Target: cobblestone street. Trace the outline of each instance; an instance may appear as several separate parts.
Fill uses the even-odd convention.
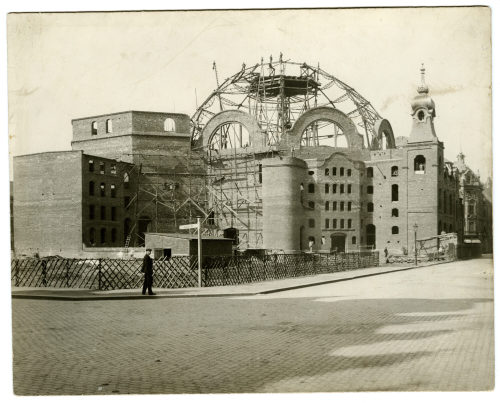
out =
[[[68,301],[13,299],[14,390],[18,395],[189,393],[290,392],[456,390],[488,390],[494,387],[493,280],[492,259],[479,259],[438,265],[371,277],[265,295],[234,298],[207,297],[106,301]]]

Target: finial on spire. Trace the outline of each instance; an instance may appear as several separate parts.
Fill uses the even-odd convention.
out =
[[[421,74],[421,85],[417,88],[418,93],[428,93],[429,91],[429,90],[425,82],[425,70],[424,63],[422,63],[421,66],[420,70]]]

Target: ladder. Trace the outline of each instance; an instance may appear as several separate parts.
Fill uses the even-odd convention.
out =
[[[128,234],[128,235],[125,242],[125,248],[128,252],[129,245],[131,240],[131,234]]]

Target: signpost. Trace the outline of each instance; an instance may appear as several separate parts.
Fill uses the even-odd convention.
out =
[[[197,216],[197,223],[178,226],[180,230],[194,229],[198,229],[198,235],[197,239],[198,249],[198,287],[202,287],[201,279],[202,259],[202,249],[201,228],[201,218]]]

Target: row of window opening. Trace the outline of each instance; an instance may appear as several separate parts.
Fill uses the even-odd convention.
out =
[[[96,218],[96,206],[94,205],[89,205],[89,220],[95,220]],[[100,217],[99,215],[100,220],[107,220],[107,210],[106,206],[100,206],[99,213],[100,211]],[[110,220],[112,221],[116,221],[117,219],[117,207],[111,207],[110,210]]]
[[[175,132],[176,128],[175,121],[171,118],[166,118],[164,121],[163,126],[163,130],[166,132]],[[110,118],[105,121],[105,129],[106,133],[112,133],[113,131],[113,122]],[[98,134],[98,122],[96,121],[92,121],[91,124],[91,134],[94,136]]]

